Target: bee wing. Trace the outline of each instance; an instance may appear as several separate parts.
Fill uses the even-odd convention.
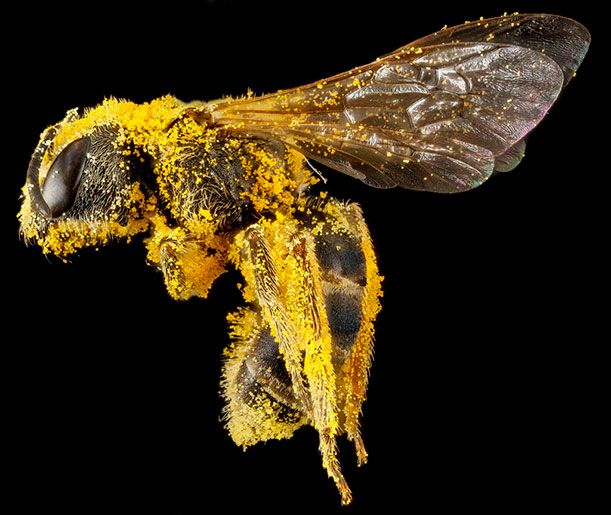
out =
[[[487,19],[483,19],[444,29],[415,41],[409,46],[430,46],[453,42],[465,43],[470,42],[492,41],[496,43],[520,46],[540,51],[555,61],[562,70],[565,77],[564,86],[569,82],[585,57],[590,43],[590,34],[584,26],[574,20],[560,16],[543,14],[516,14]]]
[[[309,85],[260,97],[223,101],[209,107],[213,122],[230,130],[254,136],[278,139],[313,159],[376,187],[400,187],[437,192],[453,192],[471,189],[481,184],[493,173],[496,157],[502,158],[535,127],[555,101],[563,86],[582,58],[587,46],[587,31],[571,20],[547,15],[526,15],[511,23],[511,17],[485,20],[438,32],[400,49],[372,63]]]

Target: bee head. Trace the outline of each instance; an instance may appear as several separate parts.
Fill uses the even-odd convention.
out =
[[[64,120],[44,131],[29,163],[20,214],[21,232],[25,238],[40,245],[45,253],[51,253],[63,258],[81,248],[103,244],[114,238],[127,237],[147,229],[149,215],[155,208],[153,197],[145,195],[136,171],[143,166],[144,158],[126,135],[125,129],[113,116],[107,102],[81,116],[75,109],[68,112]],[[122,104],[114,101],[115,107]]]

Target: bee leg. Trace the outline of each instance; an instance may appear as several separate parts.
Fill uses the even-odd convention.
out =
[[[172,297],[177,300],[182,299],[186,297],[185,293],[188,288],[186,282],[186,278],[180,263],[180,259],[178,255],[178,251],[179,245],[173,241],[164,241],[160,247],[159,253],[160,255],[160,268],[163,274],[167,290]]]
[[[336,375],[332,360],[333,352],[333,343],[326,312],[321,273],[315,252],[314,240],[310,232],[303,231],[295,235],[290,245],[292,249],[285,264],[288,277],[287,307],[290,317],[298,328],[298,333],[305,349],[304,372],[307,379],[311,401],[310,422],[319,433],[320,440],[319,445],[323,466],[336,484],[341,496],[342,504],[349,504],[352,499],[351,491],[342,473],[337,456],[336,437],[339,431],[339,423],[336,396]]]
[[[162,271],[165,284],[169,294],[176,300],[186,300],[194,296],[206,298],[210,289],[217,278],[226,271],[227,256],[226,251],[227,244],[221,237],[211,237],[206,241],[195,239],[179,228],[171,229],[162,219],[155,219],[153,233],[146,241],[149,263],[156,266]]]
[[[320,435],[320,440],[319,447],[322,457],[323,466],[327,471],[329,476],[333,479],[340,494],[342,505],[349,505],[352,501],[352,493],[342,473],[337,456],[336,436],[329,430],[324,430]]]
[[[263,230],[257,223],[247,229],[244,240],[243,252],[246,258],[242,263],[241,270],[245,277],[254,287],[255,295],[265,320],[269,325],[272,335],[277,341],[280,352],[285,362],[292,384],[295,395],[299,400],[307,414],[311,411],[309,396],[302,373],[302,357],[299,339],[293,324],[280,297],[281,288],[277,270],[281,264],[273,261],[268,243],[265,238]]]

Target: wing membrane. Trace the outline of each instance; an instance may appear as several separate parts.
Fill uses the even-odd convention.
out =
[[[557,63],[564,73],[566,85],[581,64],[590,45],[590,34],[584,26],[571,19],[555,15],[537,14],[516,14],[487,19],[482,19],[442,30],[414,41],[410,46],[429,46],[454,42],[472,42],[485,41],[524,47],[543,52]]]
[[[550,56],[552,42],[540,50],[518,45],[522,33],[528,43],[534,30],[526,21],[537,20],[538,40],[549,41],[540,34],[547,26],[558,27],[560,23],[550,23],[549,16],[532,15],[527,20],[503,22],[493,19],[442,31],[404,47],[370,64],[310,85],[260,97],[222,102],[211,108],[213,121],[231,130],[262,137],[273,137],[297,149],[313,159],[377,187],[401,187],[439,192],[464,191],[479,185],[492,174],[496,158],[504,154],[539,122],[556,99],[565,81],[565,74],[577,59],[578,49],[563,50],[561,64]],[[561,19],[565,25],[571,20]]]

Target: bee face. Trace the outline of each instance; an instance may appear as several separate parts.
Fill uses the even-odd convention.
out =
[[[40,245],[44,252],[64,257],[81,248],[105,243],[114,237],[128,236],[144,230],[147,225],[143,215],[147,201],[141,189],[134,164],[134,153],[121,138],[121,126],[112,123],[88,126],[86,117],[79,117],[75,111],[70,111],[64,121],[44,131],[29,164],[20,217],[22,233],[27,240],[33,241]]]

